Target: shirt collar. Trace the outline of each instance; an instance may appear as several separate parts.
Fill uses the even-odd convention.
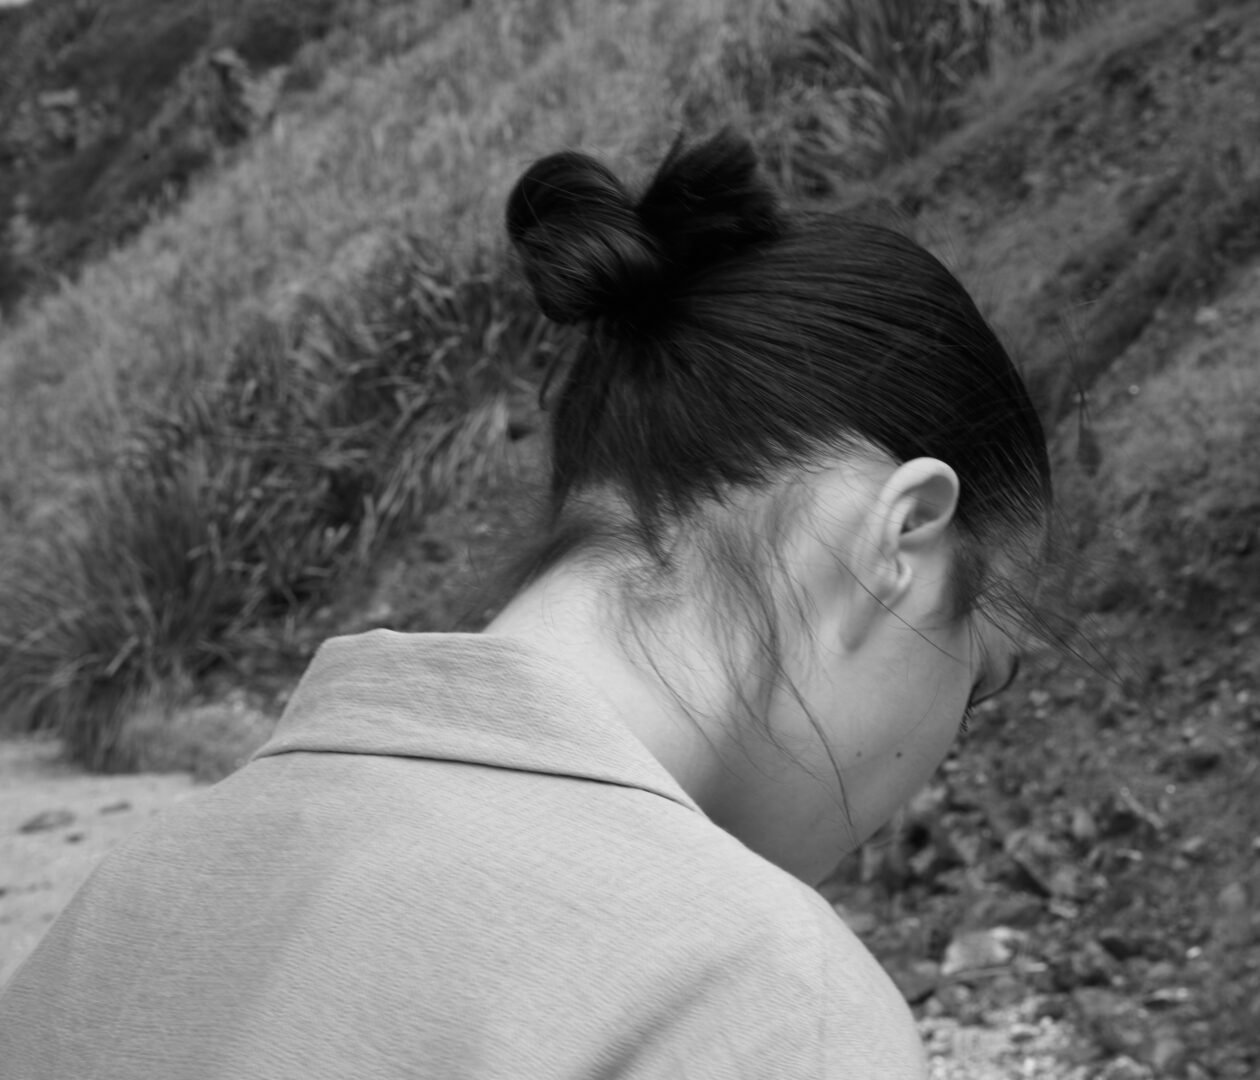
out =
[[[329,640],[322,645],[290,700],[272,738],[254,755],[261,758],[294,751],[353,753],[447,760],[599,781],[647,790],[698,811],[699,807],[624,724],[597,688],[578,674],[518,640],[479,634],[408,634],[379,630]]]

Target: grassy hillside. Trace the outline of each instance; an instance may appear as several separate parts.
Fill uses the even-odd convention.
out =
[[[305,0],[294,4],[257,0],[43,0],[25,8],[4,10],[0,30],[0,219],[8,228],[0,230],[0,308],[11,307],[24,292],[44,291],[91,259],[105,253],[180,198],[192,178],[266,122],[278,98],[315,85],[328,65],[347,50],[351,30],[384,5],[368,0]]]

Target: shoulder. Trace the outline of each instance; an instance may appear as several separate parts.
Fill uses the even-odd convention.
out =
[[[780,1003],[782,1008],[808,1014],[818,1026],[822,1077],[844,1076],[916,1078],[926,1074],[921,1040],[907,1004],[881,965],[820,895],[748,851],[744,863],[761,863],[758,869],[749,868],[742,888],[732,888],[737,916],[745,925],[758,928],[748,938],[746,961],[785,976],[788,971],[800,990]]]
[[[700,1045],[709,1045],[718,1031],[740,1043],[737,1075],[762,1076],[751,1063],[767,1062],[768,1075],[881,1080],[919,1080],[926,1070],[920,1038],[906,1003],[878,962],[820,895],[764,859],[699,815],[662,810],[671,823],[671,839],[652,854],[633,845],[620,851],[622,873],[614,897],[601,900],[617,911],[611,951],[626,958],[609,973],[613,981],[635,984],[646,963],[659,977],[630,995],[646,1005],[672,999],[672,1009],[696,1018]]]

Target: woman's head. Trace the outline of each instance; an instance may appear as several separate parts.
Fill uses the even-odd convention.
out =
[[[842,777],[850,825],[859,834],[878,824],[856,795],[843,734],[820,709],[879,714],[879,677],[910,712],[926,707],[903,692],[910,686],[960,714],[965,700],[941,689],[938,657],[966,667],[968,681],[991,681],[995,636],[1015,628],[1029,558],[1043,533],[1050,502],[1049,466],[1040,424],[1010,359],[961,286],[933,256],[894,231],[833,213],[786,214],[759,176],[749,144],[726,132],[690,149],[676,147],[637,199],[600,163],[573,152],[542,159],[523,176],[508,201],[507,226],[542,311],[555,321],[585,325],[585,336],[554,406],[551,490],[546,538],[523,566],[523,585],[566,569],[599,578],[639,655],[659,671],[666,625],[702,622],[739,712],[793,760],[795,740],[777,720],[797,709]],[[698,717],[730,709],[710,695],[699,704],[683,690],[677,696]],[[934,768],[944,751],[939,737],[923,742]],[[853,687],[861,671],[868,690]]]

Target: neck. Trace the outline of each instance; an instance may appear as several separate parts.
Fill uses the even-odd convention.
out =
[[[707,814],[720,800],[719,788],[724,770],[714,732],[702,732],[667,686],[674,686],[691,700],[710,700],[719,685],[712,658],[703,656],[696,643],[705,640],[701,634],[683,634],[676,626],[667,630],[654,655],[668,658],[669,671],[662,672],[631,660],[611,624],[607,593],[599,584],[576,572],[558,571],[526,588],[511,601],[483,632],[521,640],[584,676],[602,691],[619,718]]]

